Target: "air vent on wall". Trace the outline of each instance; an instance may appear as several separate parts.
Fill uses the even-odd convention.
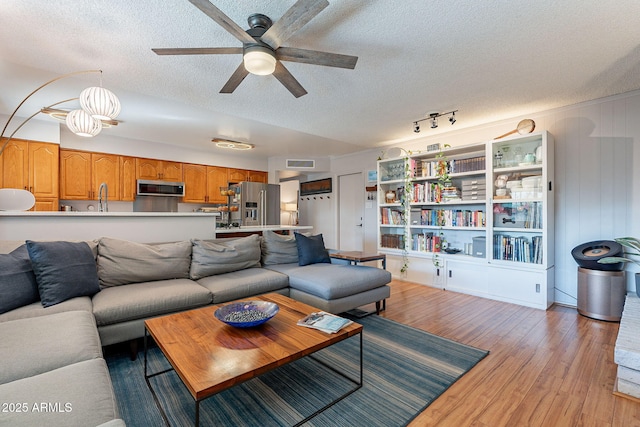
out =
[[[286,167],[288,168],[303,169],[314,169],[315,167],[315,160],[309,160],[291,159],[287,159],[286,162]]]

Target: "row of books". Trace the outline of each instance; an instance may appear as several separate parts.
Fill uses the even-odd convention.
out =
[[[403,225],[405,224],[403,211],[387,207],[381,207],[381,223],[389,225]]]
[[[495,234],[493,243],[494,259],[514,261],[538,264],[542,264],[543,253],[542,250],[542,236],[534,236],[530,239],[523,236],[512,236]]]
[[[481,171],[485,169],[486,156],[478,156],[471,158],[454,160],[456,159],[446,160],[430,160],[410,159],[410,166],[413,173],[413,177],[435,177],[439,175],[461,173],[477,171]]]
[[[453,186],[442,187],[436,183],[413,183],[412,190],[410,196],[410,200],[415,203],[444,203],[457,201],[461,201],[461,192],[457,187]]]
[[[380,246],[385,248],[398,249],[404,249],[405,245],[404,239],[404,235],[392,234],[381,234],[381,239]]]
[[[420,212],[416,210],[412,211],[412,222],[413,224],[417,213],[419,212],[419,225],[435,226],[458,227],[484,227],[486,224],[486,214],[481,210],[446,209],[421,209]]]
[[[441,237],[431,232],[426,232],[424,233],[416,233],[412,234],[411,248],[413,251],[428,252],[440,252]]]
[[[513,219],[513,225],[507,222],[505,223],[496,222],[496,227],[508,227],[532,229],[541,229],[543,226],[543,222],[542,218],[543,214],[543,204],[540,202],[521,202],[519,203],[514,203],[512,206],[508,205],[503,205],[502,208],[505,212],[495,211],[493,212],[497,214],[502,213],[510,214]]]

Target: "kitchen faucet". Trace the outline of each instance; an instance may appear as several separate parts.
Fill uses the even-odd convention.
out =
[[[101,212],[108,212],[108,188],[107,184],[104,182],[100,184],[99,188],[98,211]],[[103,202],[103,189],[104,191],[104,205]]]

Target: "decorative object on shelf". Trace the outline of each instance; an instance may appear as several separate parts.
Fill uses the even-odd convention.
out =
[[[278,305],[272,302],[264,301],[244,301],[229,304],[219,308],[214,313],[215,317],[219,320],[231,326],[241,328],[255,327],[264,323],[271,319],[278,313],[279,309]]]
[[[413,122],[414,128],[414,133],[419,133],[421,129],[419,123],[426,120],[430,120],[430,127],[433,129],[438,127],[438,123],[437,121],[438,117],[441,117],[450,114],[449,121],[452,126],[456,122],[455,113],[459,110],[455,110],[441,113],[437,112],[431,112],[426,114],[428,115],[424,118]]]
[[[252,144],[225,139],[219,138],[215,138],[211,140],[218,148],[230,149],[241,150],[250,150],[256,147]]]
[[[121,108],[118,98],[110,91],[101,87],[89,87],[82,91],[79,98],[73,98],[57,102],[41,109],[26,119],[7,137],[0,149],[0,155],[9,142],[24,125],[39,113],[46,113],[57,119],[64,120],[71,131],[80,136],[89,137],[96,136],[101,130],[103,126],[103,120],[107,121],[110,126],[117,125],[115,119],[119,113]],[[99,73],[102,77],[102,70],[84,70],[63,75],[48,81],[31,92],[22,100],[11,114],[0,134],[0,142],[4,136],[9,125],[22,105],[32,96],[43,88],[59,80],[80,74],[93,73]],[[60,104],[72,101],[80,99],[82,108],[70,111],[55,109],[51,108]]]
[[[262,14],[253,14],[248,17],[249,29],[245,31],[218,8],[206,0],[190,0],[190,2],[241,42],[244,47],[200,48],[173,48],[151,49],[159,55],[243,54],[243,60],[219,93],[232,93],[249,73],[257,75],[273,75],[297,98],[308,93],[284,66],[281,61],[286,61],[319,65],[349,69],[354,69],[358,58],[354,56],[281,46],[282,44],[329,5],[328,0],[297,0],[274,25],[270,18]]]
[[[513,134],[517,132],[521,135],[530,133],[534,131],[535,127],[535,122],[530,119],[524,119],[519,122],[516,129],[515,129],[497,137],[493,140],[497,140]]]

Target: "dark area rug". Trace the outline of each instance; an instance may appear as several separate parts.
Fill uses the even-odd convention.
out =
[[[373,315],[354,320],[364,326],[364,384],[361,388],[308,422],[306,426],[400,426],[408,423],[456,381],[487,355],[486,351],[464,345]],[[200,406],[200,426],[290,426],[354,387],[352,383],[311,358],[307,357],[223,392],[202,402]],[[164,422],[144,378],[142,352],[136,361],[131,361],[126,351],[110,349],[105,353],[121,414],[128,427],[145,426],[162,426]],[[195,402],[174,371],[151,378],[151,382],[172,426],[192,426],[195,418]],[[359,371],[359,338],[354,337],[316,353],[315,357],[357,379]],[[149,350],[149,372],[157,372],[171,367],[156,346]]]

